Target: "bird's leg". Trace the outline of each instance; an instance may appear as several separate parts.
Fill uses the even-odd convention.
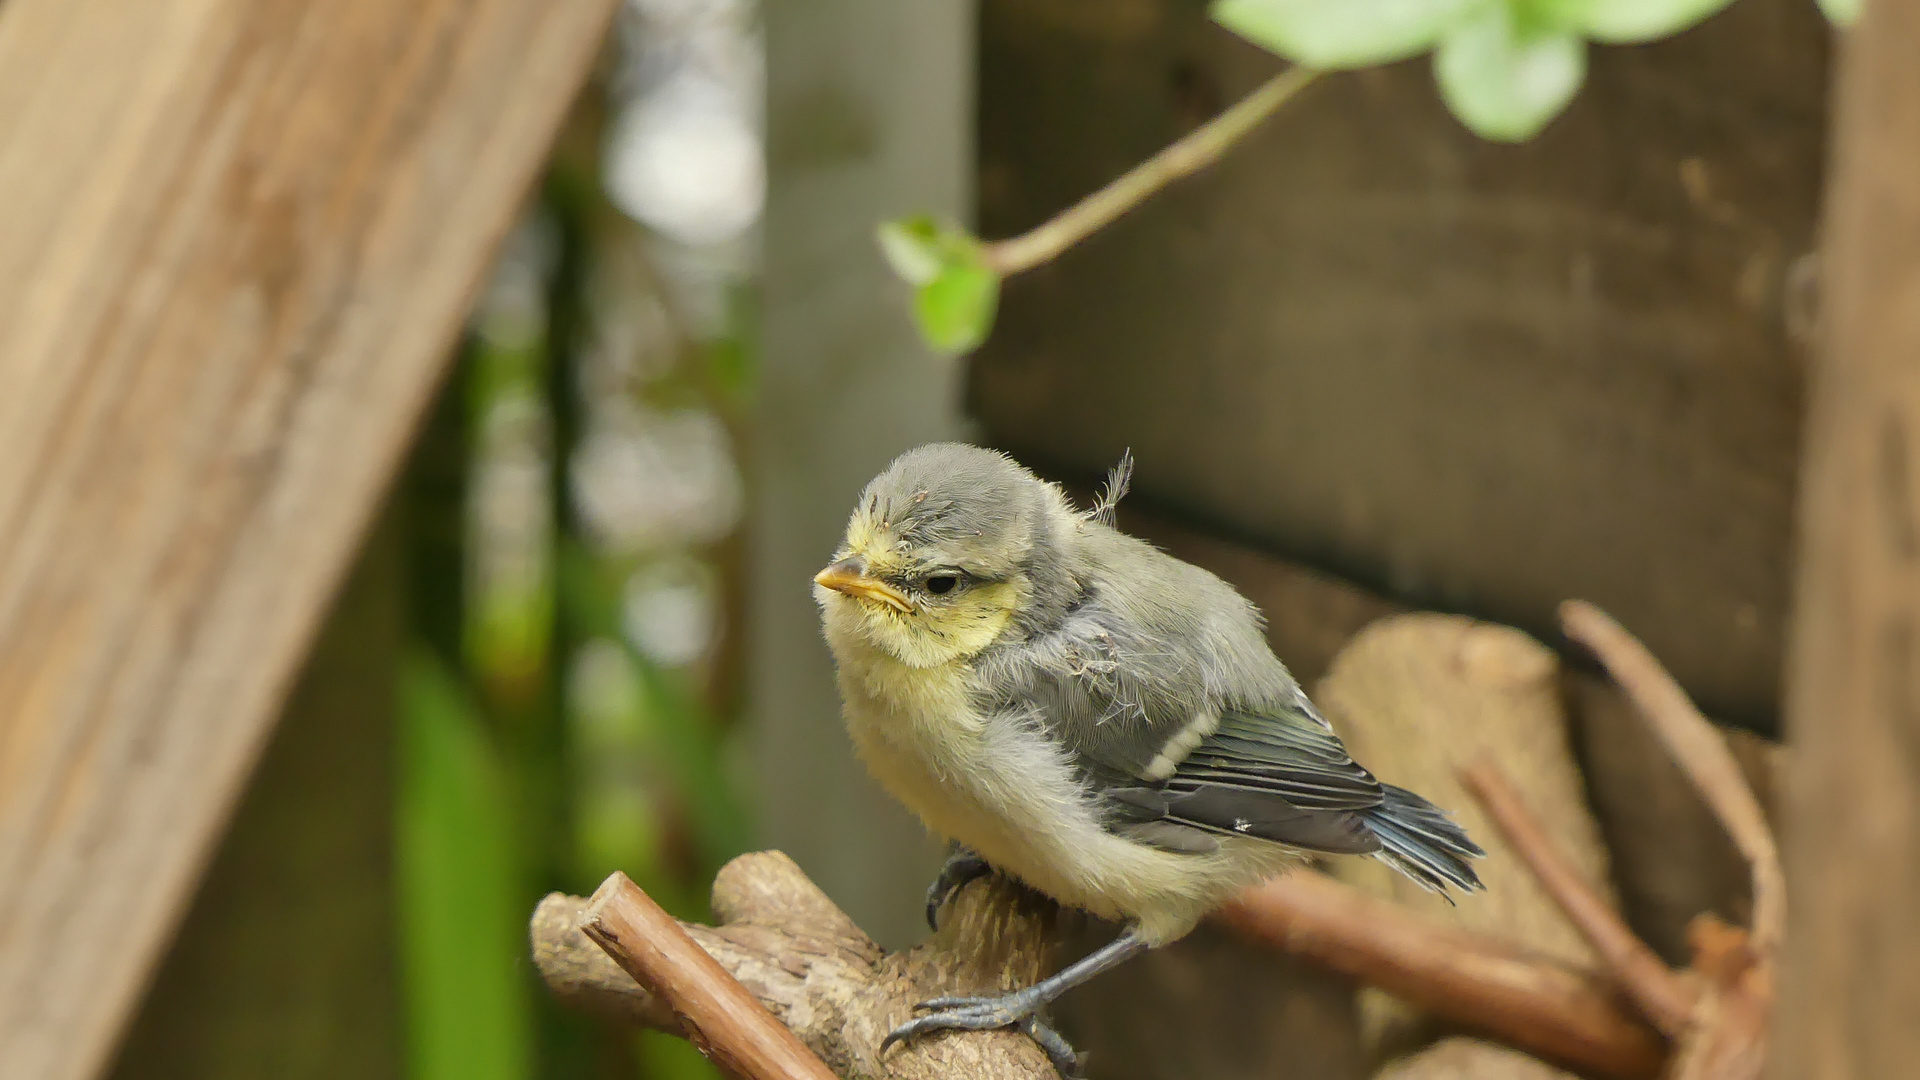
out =
[[[941,1030],[984,1030],[1019,1025],[1046,1051],[1055,1068],[1064,1076],[1077,1076],[1078,1060],[1067,1042],[1034,1015],[1064,992],[1146,950],[1149,946],[1131,927],[1112,942],[1052,976],[1026,988],[1000,995],[941,997],[919,1003],[915,1009],[926,1013],[894,1029],[881,1044],[882,1053],[893,1043]]]
[[[946,862],[928,888],[926,896],[926,915],[929,928],[938,931],[938,915],[949,899],[960,889],[974,880],[992,874],[992,867],[976,853],[963,845],[956,843],[951,846]]]

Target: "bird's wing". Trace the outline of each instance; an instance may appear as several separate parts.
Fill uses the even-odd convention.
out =
[[[1108,811],[1110,825],[1158,846],[1179,850],[1208,850],[1215,835],[1248,835],[1307,849],[1339,853],[1370,853],[1381,847],[1362,815],[1383,802],[1383,787],[1355,762],[1297,687],[1254,708],[1234,700],[1207,641],[1192,636],[1151,634],[1092,595],[1078,604],[1056,628],[984,659],[984,685],[994,687],[992,708],[1024,713],[1069,752]]]
[[[1181,759],[1140,778],[1144,783],[1114,784],[1102,792],[1123,822],[1135,823],[1169,822],[1214,834],[1249,835],[1309,850],[1349,854],[1372,853],[1381,845],[1368,823],[1368,813],[1384,803],[1384,786],[1350,758],[1336,736],[1312,716],[1288,707],[1259,713],[1228,711],[1221,716],[1216,730],[1201,739]]]

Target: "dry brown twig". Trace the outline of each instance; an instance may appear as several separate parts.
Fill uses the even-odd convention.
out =
[[[1463,769],[1463,780],[1513,849],[1596,952],[1643,1015],[1667,1036],[1678,1037],[1687,1029],[1698,1003],[1694,990],[1628,927],[1606,899],[1564,860],[1498,765],[1485,759]]]
[[[1622,923],[1591,885],[1570,872],[1497,767],[1483,761],[1465,771],[1466,782],[1523,860],[1594,947],[1644,1014],[1676,1041],[1668,1080],[1755,1080],[1765,1064],[1767,1028],[1774,1001],[1774,957],[1785,930],[1785,887],[1777,846],[1757,800],[1722,737],[1645,647],[1602,610],[1583,601],[1568,601],[1560,611],[1567,636],[1592,650],[1668,749],[1748,860],[1752,879],[1754,928],[1745,932],[1702,914],[1690,928],[1695,960],[1689,973],[1674,973]]]
[[[1479,932],[1432,921],[1399,905],[1317,873],[1300,872],[1273,879],[1242,894],[1219,914],[1225,924],[1285,952],[1308,958],[1336,972],[1383,989],[1443,1019],[1467,1026],[1490,1038],[1589,1075],[1629,1078],[1655,1077],[1667,1057],[1664,1039],[1621,1001],[1609,980]]]
[[[1636,639],[1600,608],[1582,601],[1568,601],[1560,610],[1566,635],[1593,651],[1662,741],[1726,829],[1750,867],[1753,897],[1751,945],[1755,952],[1773,956],[1786,929],[1785,884],[1777,843],[1758,800],[1718,731],[1701,714],[1656,658]]]
[[[580,919],[579,928],[648,991],[663,1001],[680,1021],[680,1033],[728,1074],[746,1080],[836,1080],[830,1069],[688,934],[679,923],[622,873],[615,872],[594,893]]]

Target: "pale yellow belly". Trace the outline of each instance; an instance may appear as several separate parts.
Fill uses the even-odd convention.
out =
[[[1077,785],[1064,755],[1039,735],[1009,718],[980,717],[971,709],[964,691],[964,669],[904,669],[896,682],[884,670],[858,682],[842,678],[848,728],[860,757],[883,786],[938,834],[966,844],[993,865],[1064,904],[1113,920],[1137,923],[1152,943],[1181,937],[1210,909],[1241,887],[1281,869],[1290,858],[1283,848],[1258,841],[1223,836],[1220,851],[1207,855],[1171,853],[1128,841],[1105,830]]]

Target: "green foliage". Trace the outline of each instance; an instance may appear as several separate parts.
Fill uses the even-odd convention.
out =
[[[1226,29],[1299,65],[1305,72],[1361,68],[1433,53],[1433,70],[1441,95],[1451,113],[1475,134],[1492,141],[1516,143],[1531,139],[1567,107],[1585,79],[1587,43],[1636,45],[1684,31],[1728,6],[1733,0],[1211,0],[1210,16]],[[991,329],[1002,279],[987,246],[970,234],[922,215],[881,224],[879,243],[894,271],[914,289],[914,314],[922,336],[937,351],[961,354],[979,346]],[[1831,22],[1844,26],[1856,19],[1861,0],[1815,0]],[[1013,263],[1020,269],[1051,256]]]
[[[1725,7],[1732,0],[1215,0],[1211,10],[1216,22],[1253,42],[1303,65],[1331,69],[1365,67],[1434,51],[1434,72],[1448,109],[1468,128],[1489,141],[1520,142],[1531,138],[1566,107],[1584,80],[1586,41],[1612,44],[1645,42],[1680,32]]]
[[[1549,0],[1541,6],[1549,9],[1556,23],[1595,42],[1610,44],[1633,44],[1649,42],[1681,32],[1728,6],[1731,0]]]
[[[997,307],[1000,277],[986,261],[981,243],[964,230],[940,224],[923,215],[883,223],[878,230],[879,245],[894,271],[915,290],[913,311],[922,336],[933,349],[950,354],[968,353],[984,341],[991,328]]]
[[[1861,0],[1816,0],[1821,10],[1833,24],[1844,27],[1852,25],[1858,18]]]
[[[1581,84],[1586,66],[1585,43],[1577,36],[1563,31],[1529,32],[1517,26],[1511,10],[1503,4],[1485,5],[1477,16],[1450,31],[1435,54],[1434,71],[1443,97],[1451,112],[1475,133],[1490,140],[1517,142],[1528,140],[1565,107]]]
[[[1486,4],[1478,0],[1216,0],[1210,11],[1214,20],[1245,39],[1298,63],[1328,71],[1377,65],[1419,55],[1434,47],[1443,34]]]
[[[502,765],[481,717],[457,680],[431,652],[421,649],[408,656],[402,674],[400,773],[395,841],[405,995],[409,1016],[409,1076],[414,1080],[522,1080],[532,1074],[534,1036],[529,987],[523,979],[524,919]]]

